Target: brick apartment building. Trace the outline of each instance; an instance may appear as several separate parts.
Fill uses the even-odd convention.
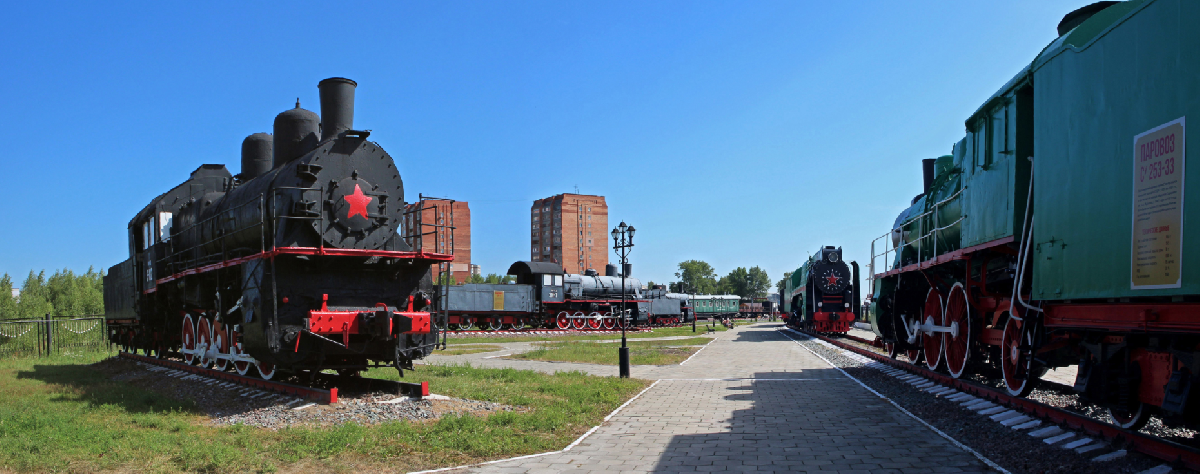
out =
[[[450,265],[449,271],[457,283],[463,283],[471,276],[472,272],[478,272],[479,267],[471,264],[471,221],[470,210],[467,202],[435,199],[426,199],[424,203],[424,209],[420,211],[419,221],[423,229],[417,230],[417,206],[421,203],[413,203],[406,206],[405,220],[400,231],[407,243],[415,249],[419,247],[430,252],[453,254],[454,258]],[[435,282],[438,277],[439,270],[435,268],[434,275]],[[420,236],[420,243],[417,234],[425,234]],[[451,236],[450,227],[454,228]]]
[[[585,195],[566,193],[534,201],[531,210],[531,261],[560,263],[567,273],[581,273],[587,269],[603,270],[608,261],[608,208],[603,196]]]

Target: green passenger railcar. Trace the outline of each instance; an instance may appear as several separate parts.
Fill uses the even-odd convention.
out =
[[[740,297],[733,295],[696,295],[691,297],[694,312],[698,318],[723,318],[736,317],[739,311]]]

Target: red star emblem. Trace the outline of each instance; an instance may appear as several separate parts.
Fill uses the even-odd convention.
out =
[[[840,278],[834,275],[830,275],[830,276],[825,277],[829,286],[833,286],[837,284],[837,283]]]
[[[344,199],[350,204],[350,208],[348,212],[347,218],[351,218],[357,215],[361,215],[364,219],[368,217],[367,206],[373,199],[373,198],[364,194],[361,190],[360,186],[356,183],[353,193],[345,195]]]

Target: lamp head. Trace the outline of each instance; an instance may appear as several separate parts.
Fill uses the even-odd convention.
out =
[[[614,246],[617,242],[618,236],[619,236],[619,232],[617,228],[615,228],[611,231],[611,235],[613,239],[614,243]]]
[[[627,232],[628,230],[628,234],[631,242],[635,232],[635,228],[633,226],[629,226]]]
[[[622,221],[619,225],[619,229],[623,232],[625,231],[627,227],[626,223]]]

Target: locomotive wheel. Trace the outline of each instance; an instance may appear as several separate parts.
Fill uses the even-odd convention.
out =
[[[971,333],[973,329],[969,305],[964,287],[961,283],[957,283],[951,288],[949,296],[946,301],[945,314],[945,324],[952,327],[957,325],[957,333],[944,333],[944,348],[947,367],[953,378],[960,378],[966,368],[971,352]]]
[[[577,330],[581,330],[585,328],[586,324],[586,319],[582,317],[578,317],[572,320],[572,327]]]
[[[491,318],[488,323],[488,329],[491,331],[497,331],[501,330],[503,325],[499,318]]]
[[[191,365],[195,363],[196,357],[195,350],[197,345],[196,330],[191,314],[188,314],[183,317],[181,334],[182,338],[182,346],[181,351],[186,364]]]
[[[231,329],[229,332],[230,340],[230,353],[235,356],[240,355],[244,355],[245,353],[237,331]],[[250,366],[250,362],[234,360],[233,364],[234,368],[237,373],[244,376],[249,372]]]
[[[559,329],[565,330],[570,327],[571,321],[569,320],[566,312],[563,312],[558,315],[557,320],[557,325]]]
[[[1022,330],[1024,325],[1022,321],[1009,317],[1003,332],[1001,348],[1001,367],[1007,391],[1010,395],[1024,397],[1032,391],[1037,376],[1031,372],[1032,364],[1032,358],[1021,352],[1020,347],[1023,341],[1028,345],[1033,345],[1032,332]]]
[[[526,322],[524,318],[514,318],[514,323],[510,325],[513,330],[520,330],[526,328]]]
[[[888,355],[892,359],[897,359],[899,351],[897,349],[897,345],[894,343],[889,343],[885,342],[884,347]]]
[[[1114,424],[1124,429],[1136,431],[1144,427],[1150,420],[1152,412],[1152,408],[1141,402],[1138,402],[1137,407],[1133,412],[1109,408],[1108,413],[1113,423]]]
[[[265,380],[270,380],[274,377],[276,373],[276,369],[274,364],[257,361],[256,360],[255,365],[261,378]]]
[[[594,330],[600,328],[602,323],[600,317],[602,316],[598,313],[592,313],[586,321],[588,326],[589,327]]]
[[[213,360],[215,369],[221,371],[227,370],[229,361],[230,350],[228,328],[226,325],[222,324],[220,329],[213,329],[213,340],[215,347],[217,356]]]
[[[922,334],[920,337],[927,367],[931,370],[936,370],[941,360],[943,344],[943,333],[935,332],[931,334]],[[923,322],[926,326],[930,324],[944,326],[944,316],[942,299],[940,293],[931,288],[928,293],[922,317]]]
[[[201,351],[198,356],[199,366],[207,368],[211,366],[214,361],[211,355],[211,351],[214,346],[212,327],[209,318],[202,316],[198,319],[196,328],[197,338],[197,349]]]
[[[616,326],[616,319],[610,316],[603,319],[603,327],[607,330],[613,330]]]

